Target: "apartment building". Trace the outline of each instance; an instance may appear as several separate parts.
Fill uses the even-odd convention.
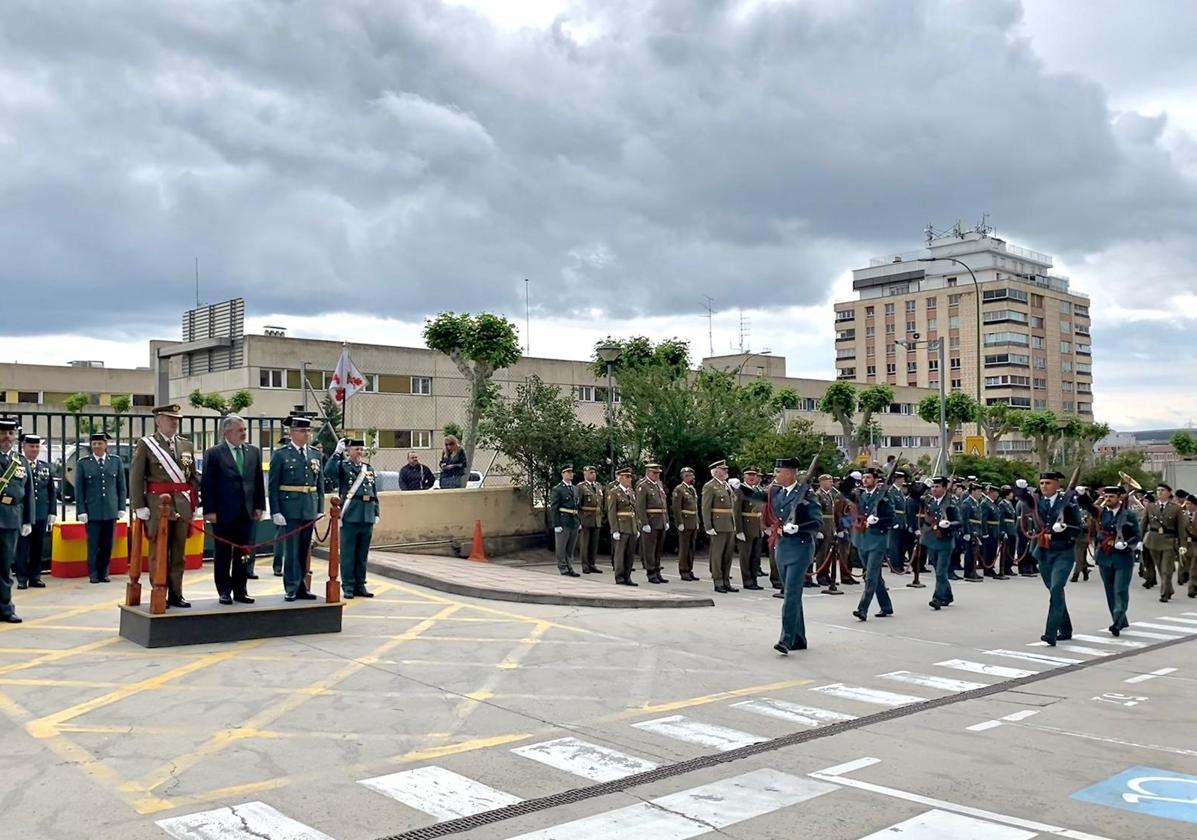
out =
[[[102,362],[88,360],[62,365],[44,365],[13,363],[0,363],[0,402],[5,410],[36,411],[64,411],[66,399],[78,393],[88,394],[90,408],[102,411],[110,406],[114,396],[130,397],[133,412],[148,411],[154,404],[153,374],[149,367],[130,369],[105,367]]]

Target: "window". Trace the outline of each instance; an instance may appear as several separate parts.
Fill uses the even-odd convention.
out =
[[[850,321],[854,320],[855,316],[854,310],[836,310],[835,319],[838,322]]]
[[[950,370],[961,370],[961,357],[952,357],[950,360]]]
[[[875,346],[872,342],[866,345],[866,356],[875,356]]]
[[[855,377],[856,370],[855,367],[849,367],[838,370],[838,379],[850,379]]]
[[[955,287],[957,284],[958,277],[949,277],[946,281],[947,287]]]
[[[960,294],[951,294],[948,299],[949,301],[949,306],[959,306],[962,295]]]
[[[366,375],[368,381],[373,377],[376,390],[383,393],[400,394],[431,394],[432,386],[430,377],[393,374]]]
[[[137,407],[153,407],[156,402],[154,394],[133,394],[131,397],[131,405]]]
[[[260,368],[260,380],[259,384],[261,388],[281,389],[285,387],[286,371],[282,369],[266,368]]]
[[[949,329],[954,330],[958,330],[960,326],[960,318],[957,314],[949,317]]]
[[[937,330],[937,318],[929,318],[928,321],[927,328],[929,332]]]
[[[902,283],[889,286],[886,293],[890,296],[897,296],[906,294],[909,290],[909,283]]]
[[[876,376],[876,365],[868,365],[866,368],[866,376]]]
[[[1023,397],[994,397],[986,399],[987,405],[993,405],[1002,404],[1017,408],[1031,408],[1031,399]]]
[[[1046,340],[1040,336],[1031,336],[1031,347],[1035,349],[1046,349]]]
[[[1059,303],[1059,310],[1061,314],[1072,314],[1072,306],[1070,302],[1066,300],[1060,300]]]
[[[1063,401],[1063,411],[1071,413],[1075,413],[1075,401]]]
[[[962,380],[958,378],[950,379],[950,388],[959,390],[962,386]]]
[[[906,333],[913,333],[917,331],[917,326],[915,321],[906,321]]]
[[[1062,391],[1065,393],[1074,393],[1074,382],[1066,380],[1062,382]]]
[[[1036,390],[1046,390],[1047,386],[1047,382],[1046,378],[1034,378],[1033,383],[1033,388]]]
[[[856,353],[855,348],[837,348],[836,355],[836,359],[844,359],[855,358]]]
[[[896,375],[896,363],[891,363],[886,364],[886,371],[887,375]]]
[[[939,367],[939,362],[937,358],[928,360],[928,371],[938,371]]]
[[[429,449],[432,445],[432,432],[428,430],[379,430],[378,435],[379,448],[422,449]]]
[[[1085,402],[1077,402],[1077,409],[1078,413],[1085,414],[1092,414],[1092,404]]]
[[[870,325],[866,327],[866,338],[873,338],[875,335],[875,326]]]
[[[1090,330],[1088,325],[1078,323],[1074,327],[1074,333],[1079,336],[1091,336]]]
[[[907,361],[907,375],[917,374],[917,361]]]
[[[17,391],[17,402],[19,403],[38,404],[40,400],[40,392],[34,391]]]
[[[895,303],[888,303],[884,305],[884,314],[887,316],[893,316],[895,313]]]
[[[983,323],[995,323],[1005,321],[1027,324],[1029,320],[1027,314],[1012,310],[996,310],[983,313]]]
[[[575,397],[576,401],[585,402],[594,402],[594,386],[586,385],[579,385],[575,387]]]
[[[949,338],[949,349],[959,349],[961,345],[961,340],[959,336],[955,336]]]
[[[1028,293],[1019,289],[1007,288],[1001,288],[997,289],[989,289],[983,290],[983,301],[993,301],[1010,299],[1024,303],[1028,302],[1029,297]]]
[[[1034,329],[1043,329],[1045,324],[1043,317],[1039,316],[1030,316],[1030,326]]]
[[[1025,376],[1017,375],[1002,375],[998,376],[990,376],[985,378],[985,386],[990,387],[1029,387],[1030,383],[1030,378]]]
[[[1046,369],[1046,357],[1035,357],[1033,362],[1033,366],[1037,369]]]
[[[1071,333],[1071,322],[1066,320],[1060,320],[1060,330],[1061,334],[1067,334]]]
[[[933,311],[937,309],[937,298],[931,297],[926,299],[926,308],[928,312]]]
[[[1072,346],[1071,342],[1062,340],[1060,343],[1060,353],[1072,353]]]
[[[866,319],[873,319],[875,315],[875,306],[869,304],[865,310]]]
[[[1072,365],[1070,361],[1061,361],[1061,368],[1063,372],[1072,372]]]
[[[1088,305],[1074,304],[1073,307],[1073,314],[1078,317],[1089,318],[1089,309]]]
[[[836,341],[853,340],[855,339],[855,329],[847,329],[843,330],[837,331],[836,336]]]
[[[1035,294],[1031,294],[1031,299],[1030,303],[1033,308],[1043,308],[1044,300],[1042,295]]]
[[[412,394],[425,395],[431,395],[432,391],[432,381],[431,377],[417,376],[412,376]]]
[[[1092,375],[1092,365],[1087,363],[1077,363],[1075,366],[1075,371],[1079,374]]]
[[[1033,402],[1033,406],[1035,410],[1043,410],[1047,408],[1047,399],[1035,399]]]
[[[908,313],[912,313],[916,312],[917,302],[912,299],[905,302],[905,311]]]
[[[996,332],[994,333],[985,333],[984,338],[984,345],[989,346],[1008,345],[1029,346],[1029,339],[1027,335],[1019,333],[1009,332]]]
[[[1082,354],[1091,355],[1091,345],[1087,344],[1076,344],[1076,353]]]
[[[1029,363],[1029,357],[1023,354],[1011,353],[1002,353],[998,354],[985,355],[985,367],[1013,366],[1026,367]]]
[[[893,336],[895,333],[895,325],[892,323],[887,323],[885,331],[886,336]]]

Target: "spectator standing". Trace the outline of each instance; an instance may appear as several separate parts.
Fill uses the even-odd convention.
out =
[[[408,452],[407,463],[399,470],[399,486],[401,491],[430,489],[434,483],[435,479],[431,471],[427,466],[420,463],[418,456],[415,452]]]
[[[449,489],[466,487],[466,472],[468,465],[467,458],[457,438],[452,435],[445,435],[444,448],[440,464],[440,489]]]

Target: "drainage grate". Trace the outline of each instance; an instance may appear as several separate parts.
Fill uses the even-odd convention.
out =
[[[761,754],[837,735],[854,729],[911,716],[958,703],[987,697],[1060,676],[1145,653],[1158,651],[1189,641],[1197,636],[1186,636],[1140,649],[1130,649],[1094,659],[956,694],[882,711],[874,714],[786,735],[724,752],[705,755],[612,781],[566,791],[384,837],[378,840],[433,840],[526,815],[594,798],[615,794],[647,784]]]

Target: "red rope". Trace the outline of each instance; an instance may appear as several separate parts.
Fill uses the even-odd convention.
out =
[[[195,533],[204,533],[211,537],[214,541],[219,542],[241,551],[246,554],[255,553],[257,549],[270,547],[308,529],[315,529],[315,525],[320,520],[313,520],[292,530],[276,536],[274,539],[262,542],[247,544],[243,544],[218,536],[214,533],[208,533],[205,527],[208,523],[202,519],[198,526],[193,519],[189,524],[190,530]],[[323,537],[317,536],[317,541],[322,543],[326,541],[331,524],[331,519]]]

